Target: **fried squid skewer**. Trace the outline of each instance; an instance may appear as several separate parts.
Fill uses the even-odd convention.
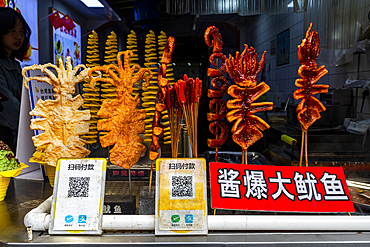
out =
[[[169,37],[165,46],[158,73],[158,89],[156,97],[155,106],[155,113],[153,118],[152,127],[152,140],[151,144],[149,148],[149,158],[151,161],[151,166],[149,186],[149,193],[151,190],[152,176],[153,170],[153,166],[154,160],[158,158],[159,154],[157,150],[159,149],[159,137],[157,137],[163,133],[163,127],[160,123],[161,112],[167,109],[166,102],[167,86],[169,81],[166,77],[166,70],[167,66],[171,61],[175,41],[173,37]]]
[[[307,130],[313,123],[321,117],[320,112],[327,110],[322,103],[316,98],[312,96],[319,93],[327,93],[328,91],[329,85],[316,85],[315,83],[322,77],[328,73],[328,71],[323,64],[318,69],[316,61],[320,53],[319,44],[320,41],[317,33],[313,29],[311,33],[312,23],[310,25],[302,42],[298,47],[298,60],[301,65],[298,70],[298,75],[301,77],[295,81],[295,84],[298,88],[293,95],[296,100],[302,99],[301,100],[296,109],[298,121],[300,122],[302,131],[302,139],[300,161],[299,165],[302,166],[303,153],[303,149],[305,149],[305,160],[306,166],[308,166],[307,143]]]

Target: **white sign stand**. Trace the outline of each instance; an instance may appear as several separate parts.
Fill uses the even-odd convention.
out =
[[[156,170],[155,225],[155,235],[208,235],[208,230],[207,213],[206,164],[205,160],[200,158],[183,158],[177,159],[165,158],[161,158],[156,160]]]
[[[103,158],[83,158],[81,159],[59,159],[57,163],[54,186],[49,231],[49,235],[56,235],[60,234],[67,235],[102,235],[102,219],[103,211],[107,160]]]

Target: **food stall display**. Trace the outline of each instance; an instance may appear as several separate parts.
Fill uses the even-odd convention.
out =
[[[253,153],[250,147],[263,137],[263,132],[271,127],[261,115],[263,111],[273,110],[273,103],[264,101],[263,97],[270,89],[270,85],[258,79],[265,65],[266,51],[258,56],[256,49],[245,44],[243,50],[227,55],[226,50],[234,51],[234,45],[226,46],[228,39],[223,40],[219,28],[210,25],[203,34],[204,41],[196,44],[209,61],[210,65],[205,74],[202,59],[199,67],[200,77],[187,75],[197,75],[196,69],[184,66],[180,79],[175,82],[172,62],[176,39],[162,31],[158,33],[146,28],[136,29],[128,34],[125,51],[118,51],[118,41],[116,33],[110,32],[105,43],[103,66],[100,59],[99,37],[95,30],[88,34],[86,54],[87,64],[74,67],[69,55],[64,64],[61,58],[57,64],[34,65],[23,69],[24,84],[27,89],[30,79],[45,82],[53,86],[55,100],[39,100],[29,115],[41,117],[31,120],[30,130],[40,130],[44,132],[32,138],[36,151],[30,161],[54,168],[60,158],[85,159],[99,142],[102,148],[110,147],[109,154],[109,163],[120,168],[106,167],[108,182],[130,187],[130,201],[126,194],[127,190],[118,190],[109,195],[121,204],[107,209],[107,204],[100,202],[102,229],[106,231],[132,231],[133,237],[145,231],[157,231],[158,216],[152,213],[136,215],[136,206],[144,196],[153,206],[155,214],[165,210],[167,229],[158,224],[163,230],[185,235],[202,219],[206,222],[204,230],[205,242],[216,241],[214,231],[229,231],[230,235],[237,231],[261,230],[276,231],[282,224],[287,232],[295,227],[301,230],[311,230],[319,224],[317,215],[310,219],[301,213],[342,213],[345,222],[355,222],[346,215],[356,210],[332,211],[332,206],[339,202],[353,206],[342,167],[341,176],[322,165],[319,170],[312,167],[282,166],[266,164],[247,164],[247,154]],[[300,66],[295,84],[298,88],[293,95],[296,100],[300,100],[296,112],[301,129],[295,130],[302,138],[300,166],[304,155],[308,166],[307,145],[307,132],[309,127],[321,117],[319,113],[326,110],[324,106],[314,95],[328,92],[329,85],[317,85],[317,81],[329,72],[324,65],[318,67],[316,61],[320,53],[318,33],[313,30],[311,23],[298,49],[298,59]],[[215,150],[215,162],[203,158],[203,154],[198,153],[198,142],[203,141],[198,135],[198,115],[202,86],[202,76],[206,76],[210,111],[205,113],[212,137],[206,140],[208,147]],[[11,170],[22,168],[12,152],[0,141],[0,180],[5,164]],[[191,157],[178,158],[182,121],[186,123],[192,153]],[[229,122],[232,138],[242,152],[231,152],[242,159],[223,160],[221,149],[229,137]],[[297,205],[303,201],[308,210],[320,203],[327,205],[328,211],[293,210],[289,203]],[[143,194],[142,179],[149,177],[149,192],[151,188],[155,162],[156,193],[149,193],[146,187]],[[185,205],[193,203],[194,198],[205,210],[201,212],[175,212],[175,210],[188,210]],[[207,204],[215,195],[220,196],[223,208]],[[40,70],[46,76],[30,77],[25,73],[30,70]],[[75,96],[75,85],[83,80],[83,94]],[[131,183],[140,188],[140,197],[131,198],[133,194]],[[60,219],[63,225],[75,220],[63,215]],[[278,211],[291,213],[285,218],[275,216]],[[342,191],[341,198],[331,192],[341,186]],[[339,215],[330,215],[330,224],[334,225]],[[50,226],[46,217],[41,220],[42,227]],[[136,205],[130,213],[125,206],[131,203]],[[45,216],[53,211],[43,204]],[[165,153],[170,144],[172,159]],[[69,185],[83,188],[89,190],[89,185]],[[145,61],[142,67],[138,62],[141,55]],[[262,218],[274,224],[260,224]],[[165,196],[168,201],[158,200],[158,195]],[[116,177],[109,177],[109,170],[115,172]],[[211,208],[225,211],[210,213]],[[231,204],[249,206],[231,208]],[[177,232],[173,231],[181,224],[185,225]],[[150,239],[155,241],[159,234],[155,233]],[[188,47],[178,42],[178,49]],[[277,202],[286,207],[278,210]],[[264,208],[260,206],[267,200],[269,204]],[[143,45],[146,53],[139,54]],[[262,225],[252,229],[253,223]],[[78,215],[78,220],[83,221],[83,215]],[[200,166],[199,171],[195,171],[195,165]],[[108,195],[106,187],[101,190]],[[193,32],[197,28],[194,20]],[[203,194],[198,194],[200,186]],[[109,183],[98,182],[105,186]],[[131,182],[132,173],[135,177]]]
[[[59,60],[59,67],[50,63],[42,65],[35,65],[26,67],[21,71],[24,78],[24,85],[28,90],[28,82],[31,80],[43,81],[54,86],[54,93],[55,100],[38,100],[36,106],[30,113],[31,116],[39,116],[43,118],[32,119],[30,127],[33,130],[37,129],[45,131],[37,136],[32,137],[35,146],[38,147],[48,145],[44,151],[45,159],[45,163],[50,166],[55,167],[56,161],[60,158],[84,158],[91,152],[84,147],[86,141],[80,138],[80,135],[87,134],[89,130],[90,110],[77,110],[83,103],[82,95],[72,96],[75,92],[75,85],[87,78],[89,69],[84,65],[78,65],[73,69],[70,57],[67,57],[66,68],[64,67],[62,59]],[[26,72],[30,70],[37,70],[37,69],[48,76],[27,77]],[[50,67],[56,71],[56,75],[49,69]],[[79,74],[76,73],[81,69]]]
[[[95,67],[89,70],[89,74],[91,87],[95,89],[94,82],[99,81],[113,85],[117,94],[117,99],[103,101],[102,106],[96,115],[106,119],[100,119],[97,126],[99,131],[106,131],[109,133],[100,137],[100,142],[103,147],[114,146],[110,151],[110,162],[125,169],[129,169],[136,164],[142,154],[146,149],[142,143],[143,139],[137,135],[143,133],[145,129],[143,120],[146,118],[145,110],[138,110],[139,99],[138,95],[132,97],[133,85],[139,80],[144,79],[147,83],[143,86],[147,86],[152,75],[151,71],[146,68],[140,68],[138,65],[129,67],[129,59],[132,54],[131,50],[117,53],[117,65],[112,64]],[[93,77],[92,74],[97,71],[106,73],[110,77],[100,78]],[[123,56],[123,63],[120,57]]]
[[[227,111],[226,103],[222,97],[226,95],[228,90],[229,84],[225,77],[223,76],[226,72],[226,68],[224,63],[227,57],[221,52],[222,50],[223,43],[220,31],[214,26],[209,26],[204,35],[205,41],[208,47],[213,47],[213,53],[209,59],[211,64],[216,67],[216,69],[210,68],[207,71],[207,76],[212,77],[211,84],[214,89],[208,89],[208,96],[211,100],[210,99],[209,107],[211,112],[207,114],[207,120],[211,122],[209,126],[209,129],[212,134],[216,136],[215,139],[207,139],[207,143],[210,148],[215,148],[216,151],[215,156],[216,163],[218,159],[218,149],[224,144],[227,139],[228,135],[228,127],[225,122],[221,120],[225,118]],[[219,68],[219,60],[221,60],[221,64]],[[214,61],[216,58],[216,64]]]
[[[89,121],[90,125],[89,126],[89,133],[86,134],[80,137],[86,140],[86,144],[92,144],[97,142],[98,135],[97,126],[98,119],[97,112],[101,105],[100,98],[100,85],[97,81],[95,92],[90,86],[90,81],[87,77],[83,84],[83,92],[82,94],[84,102],[85,103],[81,106],[85,109],[90,110],[91,118]],[[100,65],[99,48],[99,39],[97,33],[93,30],[88,36],[88,40],[86,60],[86,67],[90,68],[95,67]]]
[[[235,99],[229,100],[227,103],[227,107],[230,111],[226,115],[228,122],[235,122],[231,130],[233,134],[232,138],[236,143],[242,147],[242,163],[245,164],[247,159],[247,148],[260,139],[263,135],[261,131],[268,129],[269,125],[259,117],[252,114],[260,111],[273,110],[273,102],[262,102],[254,103],[259,97],[267,92],[270,88],[264,81],[257,85],[257,76],[261,71],[264,65],[266,50],[263,54],[259,63],[258,60],[258,56],[254,48],[246,45],[243,53],[236,52],[235,58],[229,55],[229,59],[226,59],[226,69],[229,74],[237,85],[231,85],[228,90],[228,94]]]
[[[313,29],[311,33],[312,23],[310,25],[302,42],[298,47],[298,60],[301,65],[298,70],[298,75],[301,77],[295,81],[295,85],[300,89],[295,90],[293,95],[296,100],[302,99],[301,100],[296,109],[298,121],[300,122],[302,131],[302,139],[300,159],[299,165],[302,166],[303,154],[303,149],[305,149],[305,163],[308,167],[307,142],[307,129],[317,120],[321,117],[320,112],[327,110],[322,103],[316,98],[312,96],[319,93],[327,93],[328,91],[329,85],[319,85],[315,84],[318,80],[328,73],[328,71],[323,64],[318,69],[316,61],[320,53],[318,33]]]

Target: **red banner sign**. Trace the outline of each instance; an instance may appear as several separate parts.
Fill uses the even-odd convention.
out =
[[[355,212],[348,188],[342,167],[307,167],[285,166],[253,165],[247,165],[224,163],[210,162],[210,169],[211,195],[211,204],[212,208],[221,209],[244,210],[269,211],[302,212]]]

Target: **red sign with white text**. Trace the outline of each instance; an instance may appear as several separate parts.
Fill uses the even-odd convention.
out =
[[[211,197],[211,204],[212,208],[221,209],[244,210],[267,211],[304,212],[355,212],[342,167],[308,167],[286,166],[254,165],[248,165],[211,162],[210,167]]]

